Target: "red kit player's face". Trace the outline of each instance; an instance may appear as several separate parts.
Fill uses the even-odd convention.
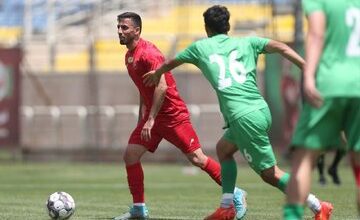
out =
[[[129,18],[124,18],[126,19],[121,19],[118,23],[117,27],[118,29],[118,34],[121,46],[122,45],[128,45],[132,43],[139,33],[139,29],[138,27],[134,27],[134,25],[131,19]]]

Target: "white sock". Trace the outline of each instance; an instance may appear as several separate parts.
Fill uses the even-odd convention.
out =
[[[234,197],[233,193],[224,193],[222,196],[222,198],[220,206],[223,208],[228,208],[233,205],[233,197]]]
[[[137,206],[145,206],[145,203],[135,203],[132,205]]]
[[[321,209],[320,199],[319,201],[319,199],[315,197],[316,196],[310,193],[307,198],[307,204],[308,206],[314,214],[318,213]]]

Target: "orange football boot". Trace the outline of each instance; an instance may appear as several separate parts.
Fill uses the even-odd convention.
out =
[[[333,205],[331,203],[327,202],[322,202],[320,203],[321,205],[321,209],[315,216],[315,220],[329,220],[331,216],[333,209]]]
[[[218,208],[215,212],[203,219],[206,220],[233,220],[236,215],[236,212],[234,206],[232,206],[228,208],[221,208],[223,207]]]

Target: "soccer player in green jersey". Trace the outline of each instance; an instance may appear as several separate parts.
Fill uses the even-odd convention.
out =
[[[292,175],[287,190],[287,203],[284,208],[284,219],[289,220],[303,219],[303,206],[306,196],[310,189],[312,168],[321,151],[330,150],[334,146],[340,146],[341,140],[341,131],[343,130],[346,137],[357,188],[357,202],[360,214],[360,0],[303,0],[303,7],[308,20],[309,27],[306,44],[306,63],[304,69],[304,79],[303,90],[306,99],[291,143],[295,148],[294,156],[292,162]],[[327,215],[320,219],[328,219]]]
[[[232,200],[237,174],[237,166],[233,156],[235,152],[240,151],[254,171],[258,173],[264,181],[284,192],[290,176],[278,167],[269,139],[268,134],[271,124],[271,115],[267,104],[259,92],[256,81],[256,68],[258,56],[262,53],[269,53],[278,52],[302,69],[304,61],[298,54],[285,44],[272,40],[258,37],[234,38],[227,35],[230,28],[229,20],[230,14],[225,6],[215,5],[204,12],[205,27],[208,38],[197,41],[181,52],[173,59],[163,64],[160,68],[145,75],[144,80],[148,86],[158,84],[161,74],[166,72],[184,63],[191,63],[197,66],[210,83],[216,92],[220,106],[227,128],[222,138],[218,142],[216,147],[219,160],[221,164],[222,188],[223,193],[220,208],[205,219],[222,220],[233,219],[235,215]],[[311,193],[308,197],[309,208],[318,216],[322,211],[321,202]]]

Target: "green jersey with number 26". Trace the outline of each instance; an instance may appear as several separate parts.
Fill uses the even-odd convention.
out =
[[[323,97],[360,97],[360,0],[302,0],[304,10],[307,16],[317,12],[322,12],[326,17],[326,32],[324,36],[324,43],[322,56],[321,56],[316,74],[317,87]]]
[[[187,63],[192,63],[198,67],[210,83],[215,90],[217,95],[221,111],[224,117],[226,123],[230,122],[252,111],[266,107],[268,106],[259,91],[256,82],[256,67],[259,54],[264,53],[264,47],[268,44],[269,39],[255,37],[239,38],[234,38],[224,34],[220,34],[212,37],[196,41],[183,51],[177,54],[175,59]]]

